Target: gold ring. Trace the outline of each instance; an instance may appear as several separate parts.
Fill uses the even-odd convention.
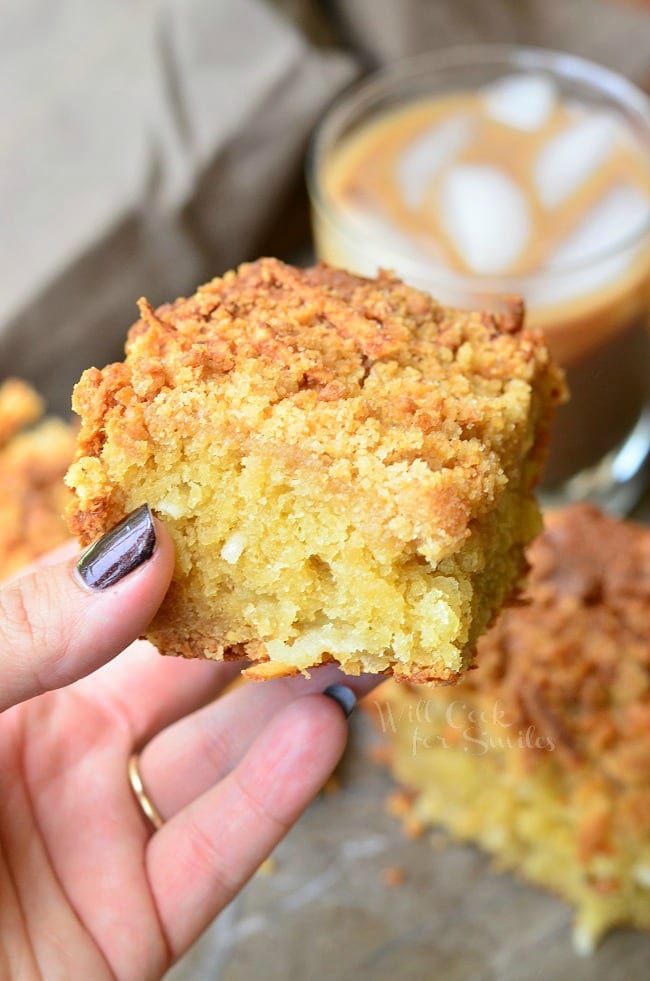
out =
[[[164,819],[147,794],[139,771],[138,762],[138,753],[133,753],[130,757],[128,763],[128,776],[130,784],[136,799],[143,813],[155,830],[159,830],[164,825]]]

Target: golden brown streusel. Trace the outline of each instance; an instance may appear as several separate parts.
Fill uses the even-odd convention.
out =
[[[87,371],[75,391],[73,406],[83,419],[77,458],[67,478],[76,495],[70,514],[71,528],[85,544],[145,500],[166,521],[177,547],[177,566],[171,589],[147,636],[165,653],[217,658],[246,656],[257,663],[248,673],[258,678],[295,673],[332,659],[352,674],[377,670],[422,681],[455,679],[470,661],[477,638],[522,577],[523,547],[538,529],[538,513],[531,491],[540,472],[550,415],[563,387],[540,336],[507,319],[448,310],[385,272],[373,281],[320,265],[303,271],[267,258],[211,281],[189,298],[155,309],[142,299],[141,318],[130,331],[125,362]]]

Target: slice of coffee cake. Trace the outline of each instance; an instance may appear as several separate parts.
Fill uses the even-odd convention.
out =
[[[456,837],[476,842],[495,855],[500,867],[511,869],[557,893],[576,906],[575,948],[588,953],[605,930],[620,923],[650,929],[650,528],[608,519],[584,504],[550,517],[547,529],[530,551],[529,605],[506,610],[479,645],[477,667],[455,687],[429,691],[390,683],[381,687],[375,706],[390,737],[390,767],[412,797],[407,819],[444,825]]]
[[[167,524],[176,544],[177,566],[171,589],[148,635],[163,653],[216,658],[247,657],[257,662],[248,674],[258,678],[295,673],[333,659],[351,674],[382,671],[421,681],[451,681],[470,663],[477,638],[518,583],[524,568],[523,547],[538,530],[538,511],[531,492],[542,465],[550,415],[562,392],[562,381],[539,334],[525,332],[520,318],[449,310],[388,274],[367,280],[324,266],[301,271],[267,258],[207,283],[193,296],[155,310],[145,301],[128,339],[125,362],[87,371],[75,391],[73,406],[83,419],[78,454],[67,480],[76,497],[70,513],[71,528],[86,544],[145,500]]]
[[[30,386],[17,379],[6,379],[0,386],[0,580],[11,576],[45,552],[70,538],[62,513],[70,500],[70,493],[64,485],[63,478],[74,455],[76,436],[72,427],[61,420],[52,418],[39,421],[44,409],[42,400]]]

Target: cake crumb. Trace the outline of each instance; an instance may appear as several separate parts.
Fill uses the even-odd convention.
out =
[[[367,752],[367,758],[374,764],[380,766],[385,766],[389,764],[390,760],[390,749],[386,744],[378,743],[369,748]]]
[[[392,888],[398,887],[404,884],[406,877],[404,870],[399,866],[393,865],[385,868],[382,872],[382,880],[385,886]]]
[[[324,795],[332,795],[340,793],[341,789],[341,785],[340,778],[335,774],[331,774],[323,786],[322,791]]]
[[[273,857],[269,857],[260,864],[257,870],[257,874],[263,877],[267,877],[273,874],[277,868],[277,862]]]
[[[385,803],[385,809],[386,813],[393,817],[404,818],[410,815],[413,797],[406,791],[402,790],[398,790],[390,793],[386,798]]]
[[[402,829],[405,836],[410,839],[416,839],[422,837],[425,831],[425,826],[423,822],[417,818],[410,816],[403,820]]]

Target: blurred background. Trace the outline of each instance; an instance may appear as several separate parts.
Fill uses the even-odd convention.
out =
[[[309,224],[302,163],[310,133],[329,102],[356,77],[397,57],[468,41],[517,42],[573,51],[615,68],[646,88],[650,83],[650,16],[647,3],[612,0],[95,0],[5,0],[0,6],[0,203],[0,377],[13,373],[34,382],[54,411],[68,413],[70,388],[85,367],[119,357],[126,328],[135,318],[135,300],[145,293],[155,304],[193,291],[197,284],[246,259],[269,253],[300,261],[309,255]]]

